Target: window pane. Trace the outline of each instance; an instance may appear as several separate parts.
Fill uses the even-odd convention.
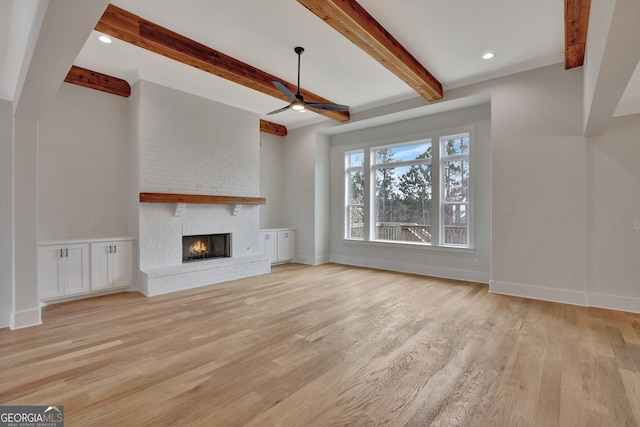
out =
[[[362,151],[358,151],[356,152],[352,152],[347,154],[348,162],[348,167],[359,166],[363,166],[364,164],[364,152]]]
[[[444,229],[445,233],[444,240],[444,244],[457,244],[464,245],[468,244],[468,225],[467,204],[448,204],[444,206]]]
[[[364,162],[364,150],[346,152],[346,161],[348,170],[346,176],[347,193],[346,198],[346,213],[347,213],[345,234],[347,238],[359,239],[363,239],[364,233],[364,172],[363,168]]]
[[[419,243],[431,243],[431,201],[432,197],[431,174],[431,164],[420,165],[377,169],[375,176],[375,221],[376,225],[375,238],[384,240],[407,241]]]
[[[446,137],[442,139],[442,157],[457,155],[469,154],[469,135],[461,135],[463,136],[452,137]]]
[[[361,171],[352,171],[349,175],[349,183],[350,187],[349,192],[349,204],[364,204],[364,173]]]
[[[469,197],[469,162],[465,160],[460,161],[444,162],[444,169],[443,174],[444,180],[443,184],[444,190],[444,202],[449,202],[468,201]]]
[[[395,213],[394,206],[398,200],[398,195],[397,180],[395,174],[397,169],[393,168],[383,168],[375,170],[375,215],[376,221],[395,221],[394,214]]]
[[[364,211],[362,206],[350,206],[349,209],[349,231],[348,238],[358,238],[362,239],[364,235]]]
[[[396,147],[392,147],[374,150],[375,158],[375,164],[382,164],[420,159],[430,159],[432,154],[431,141],[430,140],[419,144]]]

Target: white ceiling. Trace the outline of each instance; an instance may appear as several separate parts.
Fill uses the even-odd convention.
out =
[[[297,60],[292,48],[303,45],[301,86],[336,103],[350,105],[355,112],[386,103],[417,96],[411,88],[295,0],[252,1],[248,0],[113,0],[113,4],[292,83],[296,82]],[[360,4],[373,16],[443,84],[444,89],[516,71],[563,62],[563,3],[557,0],[520,1],[508,0],[486,0],[482,2],[467,0],[402,0],[398,1],[360,0]],[[285,102],[116,40],[110,45],[100,44],[95,33],[87,42],[76,61],[76,65],[124,78],[132,84],[140,78],[190,92],[261,114],[286,106]],[[315,120],[327,120],[314,113],[288,112],[262,118],[292,127]],[[488,62],[480,57],[487,51],[495,51],[496,57]]]
[[[351,112],[356,113],[374,107],[418,96],[412,89],[295,0],[113,0],[113,4],[292,83],[296,82],[297,60],[293,47],[303,46],[301,81],[302,87],[334,102],[351,106]],[[515,72],[563,62],[563,2],[558,0],[397,0],[393,1],[359,0],[360,4],[373,16],[443,84],[445,92],[449,89]],[[302,113],[291,111],[269,116],[264,113],[286,106],[285,102],[115,39],[111,45],[100,44],[94,31],[73,64],[125,79],[132,85],[139,79],[151,81],[257,113],[263,118],[292,128],[329,119],[311,112]],[[16,11],[24,0],[14,0],[13,13],[0,18],[0,25],[9,20],[12,30],[0,31],[0,61],[3,85],[12,67],[7,47],[22,31],[15,21]],[[624,97],[624,114],[640,113],[640,85],[630,84]],[[488,61],[480,57],[487,51],[495,52],[495,58]]]

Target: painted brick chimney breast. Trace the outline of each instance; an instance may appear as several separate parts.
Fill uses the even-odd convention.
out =
[[[136,120],[132,131],[139,148],[139,192],[152,192],[256,197],[259,193],[259,115],[193,95],[141,80],[132,90],[132,106]],[[259,210],[257,206],[245,206],[234,216],[232,205],[203,205],[187,204],[185,211],[176,217],[175,204],[153,203],[139,203],[139,235],[141,290],[145,295],[155,295],[270,272],[269,260],[259,254]],[[198,266],[182,264],[181,235],[208,234],[232,233],[232,258],[203,261]]]

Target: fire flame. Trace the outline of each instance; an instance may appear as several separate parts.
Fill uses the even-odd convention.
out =
[[[195,242],[188,248],[191,253],[195,253],[199,254],[208,252],[208,249],[205,243],[199,240]]]

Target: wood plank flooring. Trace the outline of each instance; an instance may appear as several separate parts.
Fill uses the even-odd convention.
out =
[[[330,264],[314,267],[291,264],[277,267],[268,275],[150,298],[132,292],[54,305],[43,309],[43,325],[18,331],[0,330],[0,405],[64,405],[67,426],[164,425],[195,426],[488,426],[635,426],[640,424],[640,315],[489,294],[485,285]]]

